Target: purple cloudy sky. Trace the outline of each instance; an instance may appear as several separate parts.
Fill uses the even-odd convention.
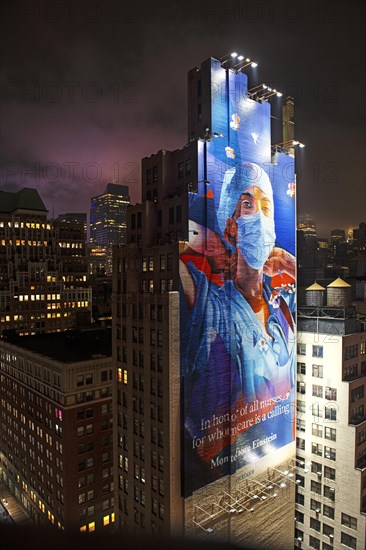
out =
[[[299,216],[307,212],[316,219],[320,235],[326,236],[330,229],[354,227],[366,219],[365,136],[365,49],[363,37],[364,9],[361,2],[313,1],[306,2],[261,0],[229,3],[220,1],[130,2],[72,0],[68,1],[5,1],[1,15],[1,172],[0,189],[13,190],[26,186],[37,187],[51,215],[67,211],[89,211],[90,196],[100,193],[114,176],[122,183],[129,185],[132,203],[140,200],[139,185],[140,159],[162,149],[176,149],[186,144],[186,72],[209,56],[220,57],[234,49],[259,61],[255,74],[251,73],[251,84],[270,82],[296,100],[296,137],[307,146],[297,154]],[[273,103],[273,114],[278,113],[277,99]]]

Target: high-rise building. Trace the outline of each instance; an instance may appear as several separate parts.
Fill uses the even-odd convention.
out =
[[[353,230],[353,238],[355,242],[356,246],[360,252],[365,251],[366,251],[366,224],[365,222],[361,222],[358,228]]]
[[[316,225],[313,219],[307,214],[306,216],[300,217],[297,224],[297,228],[299,231],[303,231],[305,237],[316,237]]]
[[[351,306],[351,286],[343,280],[338,279],[324,288],[316,283],[307,289],[307,306],[298,306],[297,391],[297,478],[302,479],[296,490],[296,547],[305,550],[314,549],[331,550],[346,548],[362,550],[366,547],[366,410],[366,335],[358,321],[355,308]]]
[[[233,68],[230,56],[223,60],[209,59],[188,73],[188,146],[176,151],[161,151],[142,160],[142,204],[129,207],[128,245],[115,248],[113,279],[113,363],[116,369],[116,512],[120,528],[150,534],[156,532],[216,537],[238,543],[261,544],[263,548],[293,548],[295,473],[295,445],[294,422],[296,332],[294,318],[295,183],[293,149],[271,147],[271,107],[265,95],[252,93],[246,74]]]
[[[346,242],[346,239],[345,230],[341,229],[335,229],[331,231],[331,233],[330,242],[333,244]]]
[[[108,273],[112,272],[112,249],[113,245],[121,245],[126,244],[127,232],[127,211],[130,200],[128,186],[112,183],[108,183],[103,194],[92,197],[90,211],[90,241],[92,244],[103,245],[107,247],[107,265]]]
[[[79,331],[19,337],[6,341],[0,341],[0,406],[1,412],[0,435],[0,471],[1,479],[24,507],[35,524],[42,526],[52,525],[68,531],[87,532],[109,530],[114,522],[113,470],[112,465],[112,376],[110,331],[90,328]]]
[[[72,212],[74,213],[68,213],[60,214],[57,219],[58,221],[73,224],[80,224],[83,226],[84,230],[83,234],[85,242],[87,239],[87,214],[85,213],[76,213]]]
[[[36,189],[25,188],[15,193],[0,191],[0,335],[4,335],[9,330],[23,335],[61,331],[74,326],[78,315],[83,315],[90,323],[91,309],[91,290],[88,284],[88,272],[84,226],[76,221],[72,223],[60,220],[48,221],[47,211]]]

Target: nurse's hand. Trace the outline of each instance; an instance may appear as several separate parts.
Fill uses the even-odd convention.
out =
[[[283,249],[274,247],[269,257],[263,267],[264,273],[269,276],[272,277],[279,274],[285,273],[294,279],[295,279],[296,269],[296,260],[294,256],[288,252]]]

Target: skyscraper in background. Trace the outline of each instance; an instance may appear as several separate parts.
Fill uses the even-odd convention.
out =
[[[113,245],[126,244],[127,232],[127,210],[130,203],[129,190],[128,186],[111,183],[107,183],[104,193],[91,198],[90,217],[90,243],[98,245],[104,245],[107,249],[107,260],[106,264],[107,272],[111,274],[112,268],[112,249]]]
[[[271,107],[263,92],[255,94],[245,73],[230,68],[231,58],[219,60],[211,58],[188,73],[188,146],[176,151],[161,151],[142,160],[142,203],[129,208],[128,245],[115,250],[113,277],[114,301],[114,363],[116,367],[116,498],[118,523],[122,528],[136,532],[192,534],[250,544],[260,544],[265,548],[293,549],[295,473],[295,441],[294,422],[296,330],[294,320],[295,182],[292,140],[289,148],[271,145]]]

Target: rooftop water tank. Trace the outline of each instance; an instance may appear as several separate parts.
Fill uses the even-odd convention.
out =
[[[307,288],[306,289],[306,305],[311,306],[316,306],[320,307],[324,305],[324,300],[325,288],[323,287],[315,281],[312,285]]]
[[[350,285],[341,278],[337,278],[336,280],[331,283],[327,286],[327,306],[332,307],[346,307],[351,305],[352,295],[351,293],[352,289],[351,285]]]

